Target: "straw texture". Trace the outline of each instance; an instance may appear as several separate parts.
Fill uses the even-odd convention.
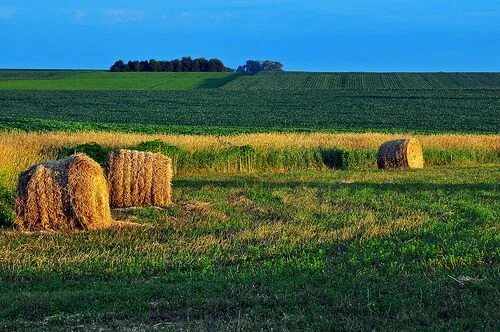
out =
[[[109,204],[109,194],[106,179],[102,169],[99,164],[84,154],[76,154],[63,159],[34,165],[20,174],[17,191],[16,206],[16,224],[20,229],[29,231],[48,230],[90,230],[106,228],[111,225],[111,214]]]
[[[118,149],[111,152],[109,156],[108,167],[108,182],[110,189],[111,207],[116,208],[138,207],[145,206],[153,206],[164,207],[172,204],[171,198],[172,164],[172,160],[162,154],[156,153]]]
[[[419,142],[414,139],[398,139],[389,141],[382,144],[379,149],[377,157],[377,161],[378,167],[382,169],[397,168],[423,168],[424,164],[422,148]]]

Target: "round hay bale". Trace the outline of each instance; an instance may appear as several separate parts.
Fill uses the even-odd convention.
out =
[[[17,191],[16,206],[16,224],[20,229],[29,231],[48,230],[92,230],[105,228],[111,225],[112,220],[109,204],[109,193],[105,176],[103,171],[99,164],[84,154],[75,154],[63,159],[34,165],[20,174]]]
[[[415,139],[397,139],[395,140],[389,141],[382,144],[379,149],[377,157],[377,164],[380,169],[397,168],[424,168],[424,162],[421,144]]]
[[[172,204],[171,197],[171,183],[173,174],[172,165],[172,160],[160,153],[145,152],[130,150],[118,149],[110,152],[108,163],[108,183],[110,190],[110,197],[111,207],[116,208],[122,208],[148,206],[153,206],[164,207]]]

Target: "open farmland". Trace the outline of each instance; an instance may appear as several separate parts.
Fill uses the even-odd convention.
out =
[[[160,73],[46,73],[23,73],[24,77],[0,78],[0,306],[0,330],[153,330],[400,330],[409,329],[499,330],[500,198],[498,187],[500,156],[500,93],[497,74],[400,74],[296,74],[241,76],[230,74],[211,80],[210,74]],[[167,208],[114,209],[113,219],[130,225],[97,231],[63,232],[24,232],[14,229],[15,192],[20,172],[35,163],[84,152],[105,168],[109,152],[116,147],[161,153],[174,159],[173,205]],[[376,151],[382,142],[405,136],[422,142],[425,170],[377,170]]]
[[[176,90],[217,88],[238,77],[238,74],[228,73],[157,73],[147,72],[113,73],[101,71],[84,72],[72,71],[0,71],[0,90],[15,90],[19,89],[24,90]]]

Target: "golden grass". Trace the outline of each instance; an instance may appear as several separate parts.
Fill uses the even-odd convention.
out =
[[[113,132],[47,133],[3,132],[0,136],[0,177],[5,177],[1,181],[11,186],[15,186],[20,171],[37,162],[54,159],[57,148],[71,146],[79,144],[95,142],[103,145],[126,148],[145,141],[158,140],[191,151],[210,149],[224,149],[231,145],[237,146],[246,145],[251,145],[257,149],[264,149],[331,147],[350,149],[377,149],[383,142],[402,137],[397,134],[365,133],[341,133],[337,134],[319,133],[278,133],[246,134],[230,136],[196,135],[184,135],[117,133]],[[417,138],[424,148],[449,149],[473,149],[485,151],[498,151],[500,147],[500,135],[483,135],[433,134],[431,135],[405,135],[411,138]]]

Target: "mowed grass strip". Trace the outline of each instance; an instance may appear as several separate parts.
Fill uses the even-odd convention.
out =
[[[13,69],[9,70],[5,69],[0,69],[0,81],[5,80],[24,80],[47,79],[57,79],[70,76],[84,73],[89,71],[81,70],[21,70]]]
[[[317,330],[388,329],[450,329],[454,330],[495,329],[499,320],[498,264],[500,259],[498,231],[499,194],[496,188],[498,167],[446,168],[414,171],[316,172],[261,176],[203,176],[178,178],[173,182],[176,206],[166,209],[139,209],[115,212],[115,219],[143,223],[143,227],[81,233],[42,233],[26,234],[8,229],[0,231],[0,326],[7,329],[54,328],[66,329],[77,326],[87,329],[135,327],[141,329],[151,328],[236,330],[305,329]]]
[[[40,78],[34,79],[8,79],[2,80],[0,74],[0,89],[15,90],[180,90],[217,88],[238,77],[238,74],[230,73],[181,73],[135,72],[125,73],[99,72],[74,73],[70,73],[66,75],[62,75],[64,72],[59,73],[55,72],[46,75],[46,79],[40,72]],[[34,76],[38,72],[33,72]]]

